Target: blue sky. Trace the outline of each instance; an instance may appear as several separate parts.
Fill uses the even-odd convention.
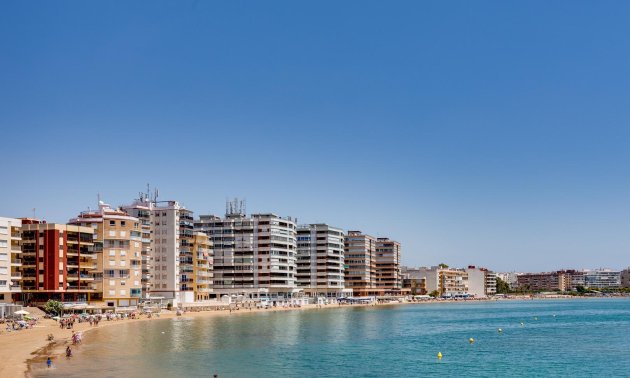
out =
[[[300,223],[321,222],[402,241],[405,263],[412,265],[483,265],[492,269],[530,271],[569,268],[627,267],[630,263],[630,68],[630,3],[620,1],[446,2],[253,2],[153,2],[59,2],[4,2],[0,7],[0,121],[3,154],[0,216],[30,216],[34,207],[38,216],[61,223],[95,203],[97,194],[114,205],[127,203],[150,183],[160,189],[160,199],[177,199],[198,214],[223,213],[226,196],[247,198],[249,212],[269,212],[298,217]]]

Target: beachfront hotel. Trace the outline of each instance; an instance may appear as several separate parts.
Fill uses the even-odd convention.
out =
[[[71,219],[69,223],[86,227],[91,227],[94,231],[94,250],[97,255],[97,273],[95,273],[96,291],[101,294],[103,303],[98,305],[102,307],[120,308],[137,306],[142,293],[141,276],[142,233],[139,219],[129,215],[121,209],[115,209],[99,200],[98,209],[81,212],[76,218]]]
[[[378,238],[376,242],[376,284],[377,288],[385,293],[400,294],[402,287],[401,264],[400,266],[401,252],[401,246],[399,242],[391,240],[388,238]]]
[[[217,296],[228,295],[243,296],[249,298],[266,298],[284,300],[296,296],[299,291],[296,280],[296,221],[290,217],[284,218],[271,213],[246,215],[243,206],[229,205],[223,218],[213,215],[202,215],[195,223],[195,229],[208,235],[213,245],[214,292]]]
[[[21,282],[22,278],[20,270],[22,264],[21,231],[22,221],[19,219],[0,217],[0,303],[12,303],[12,295],[21,292]]]
[[[344,234],[343,230],[324,224],[300,225],[297,230],[297,285],[308,297],[324,297],[333,298],[351,295],[352,291],[344,287]]]
[[[97,261],[98,257],[94,250],[94,229],[90,227],[50,223],[41,220],[24,218],[22,224],[22,293],[13,296],[18,301],[30,304],[41,305],[50,299],[58,300],[64,302],[85,302],[100,298],[101,294],[97,290],[94,275],[97,271]]]
[[[348,231],[346,236],[344,245],[345,259],[345,284],[346,288],[352,289],[354,296],[360,296],[375,295],[379,293],[376,287],[377,280],[376,271],[376,238],[369,235],[362,234],[361,231]]]

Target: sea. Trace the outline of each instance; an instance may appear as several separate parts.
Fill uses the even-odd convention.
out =
[[[613,377],[630,376],[630,298],[602,299],[589,299],[476,301],[367,307],[340,307],[302,311],[284,311],[201,318],[185,318],[165,319],[106,327],[90,331],[71,359],[59,358],[51,370],[42,363],[32,367],[32,376],[39,377],[211,377],[215,374],[219,377],[455,377]]]

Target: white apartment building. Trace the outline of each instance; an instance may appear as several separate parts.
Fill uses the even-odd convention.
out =
[[[152,234],[153,236],[153,213],[154,203],[148,200],[148,196],[140,192],[140,198],[135,200],[131,205],[123,206],[122,209],[130,216],[138,218],[140,222],[141,234],[141,244],[142,248],[141,253],[141,276],[142,298],[147,298],[153,287],[154,262],[153,245]]]
[[[478,268],[474,266],[470,266],[465,270],[468,275],[468,293],[475,296],[477,298],[485,298],[496,294],[496,274],[484,268]]]
[[[213,245],[214,292],[217,296],[228,295],[242,295],[249,298],[269,298],[275,301],[283,301],[298,295],[299,291],[296,280],[296,222],[291,217],[283,218],[273,214],[253,214],[247,217],[243,211],[227,211],[224,218],[212,215],[202,215],[195,223],[195,229],[208,235]]]
[[[608,269],[598,269],[596,270],[583,270],[584,280],[585,286],[589,288],[596,289],[621,288],[621,272]]]
[[[21,292],[20,286],[21,276],[20,268],[22,264],[20,259],[21,253],[21,220],[17,219],[0,217],[0,303],[13,303],[12,294]]]
[[[152,210],[153,218],[153,243],[154,257],[153,286],[150,293],[151,297],[163,298],[176,305],[182,302],[194,302],[194,291],[188,289],[192,280],[193,269],[192,264],[193,227],[192,212],[186,209],[176,201],[167,201],[163,202],[157,202]]]
[[[297,285],[307,296],[335,298],[352,294],[352,289],[344,289],[344,235],[343,230],[323,224],[300,225],[297,230]]]

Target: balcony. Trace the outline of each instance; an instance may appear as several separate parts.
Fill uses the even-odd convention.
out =
[[[21,286],[19,285],[11,285],[10,287],[10,291],[13,292],[21,292]]]
[[[22,274],[19,272],[11,272],[11,279],[13,280],[15,280],[13,279],[18,280],[22,279]]]
[[[12,259],[11,262],[11,266],[22,266],[22,260],[20,259]]]
[[[17,232],[12,232],[11,235],[11,239],[16,240],[22,240],[21,235],[21,233]]]

